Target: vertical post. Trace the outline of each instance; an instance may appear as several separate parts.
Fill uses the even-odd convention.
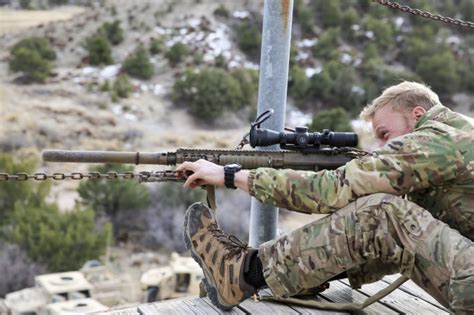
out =
[[[263,123],[262,127],[280,131],[284,128],[288,75],[293,5],[293,0],[265,0],[264,7],[263,27],[259,79],[258,105],[257,116],[270,108],[274,108],[274,113],[267,121]],[[257,247],[262,243],[275,238],[277,230],[278,218],[278,209],[260,203],[252,197],[251,206],[250,229],[249,243],[251,247]],[[279,144],[269,147],[265,147],[265,150],[280,150]]]

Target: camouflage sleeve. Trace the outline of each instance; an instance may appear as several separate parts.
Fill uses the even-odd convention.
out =
[[[401,137],[395,138],[380,149],[369,155],[351,161],[336,170],[323,170],[318,172],[286,170],[278,170],[267,168],[260,168],[250,172],[249,192],[261,202],[295,211],[309,213],[330,213],[344,206],[362,196],[380,192],[401,195],[414,191],[441,184],[456,177],[459,171],[464,165],[462,152],[457,150],[450,136],[440,131],[430,130],[428,131],[417,131]]]

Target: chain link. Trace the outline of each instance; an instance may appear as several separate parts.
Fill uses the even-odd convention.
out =
[[[474,28],[474,23],[469,21],[464,21],[459,19],[455,19],[450,17],[447,17],[421,10],[412,8],[406,5],[402,5],[396,2],[385,0],[372,0],[372,1],[389,7],[395,9],[399,10],[403,12],[407,12],[417,16],[419,16],[437,21],[440,21],[445,23],[463,27]]]
[[[47,173],[37,173],[33,174],[21,173],[12,174],[4,173],[0,173],[0,182],[7,181],[24,181],[29,180],[44,181],[50,179],[57,181],[68,180],[81,180],[85,179],[92,180],[108,179],[106,180],[117,179],[137,179],[141,182],[150,182],[173,181],[183,181],[190,175],[187,173],[169,170],[163,171],[154,171],[150,172],[144,171],[136,173],[130,171],[122,173],[114,172],[101,173],[97,172],[87,172],[89,173],[74,172],[69,174],[61,173],[45,174]]]

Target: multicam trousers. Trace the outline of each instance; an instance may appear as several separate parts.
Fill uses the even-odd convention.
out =
[[[259,255],[263,265],[266,282],[275,295],[279,297],[295,295],[305,289],[316,287],[343,272],[347,271],[351,286],[356,289],[361,285],[379,280],[385,275],[400,273],[409,277],[419,286],[429,293],[442,304],[454,311],[474,311],[474,243],[441,221],[434,218],[428,211],[409,201],[396,196],[379,193],[360,198],[329,216],[313,222],[260,246]]]

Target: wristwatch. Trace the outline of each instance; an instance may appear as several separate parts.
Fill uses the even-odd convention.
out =
[[[224,183],[227,188],[231,189],[235,189],[238,188],[234,185],[235,173],[241,170],[241,165],[239,164],[228,164],[224,166]]]

